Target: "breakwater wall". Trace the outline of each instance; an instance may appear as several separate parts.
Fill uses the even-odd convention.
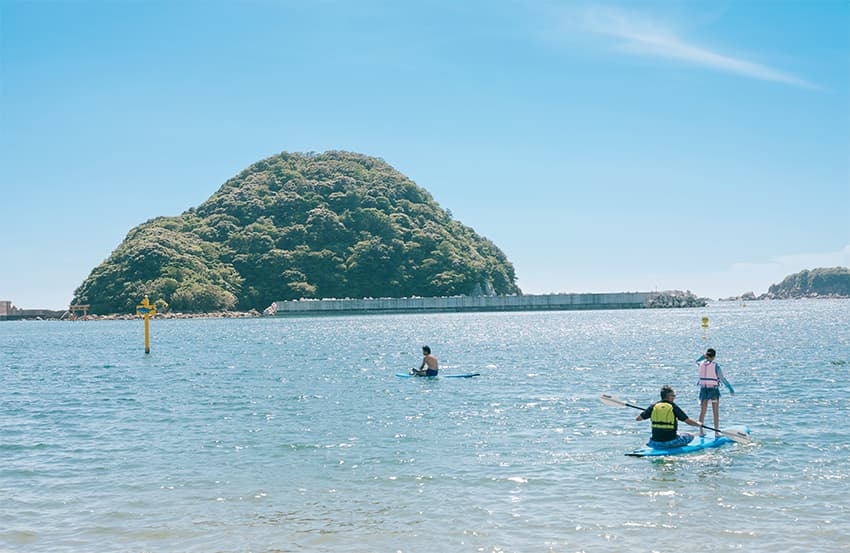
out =
[[[648,307],[648,300],[656,294],[641,292],[630,292],[626,293],[562,294],[507,296],[473,296],[353,299],[296,300],[274,302],[266,312],[278,316],[297,316],[358,314],[373,313],[458,312],[473,311],[545,311],[568,310],[621,309],[636,309]]]

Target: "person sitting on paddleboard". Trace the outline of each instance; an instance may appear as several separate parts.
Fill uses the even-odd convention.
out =
[[[422,347],[423,357],[423,361],[419,368],[412,371],[416,376],[437,376],[439,371],[439,367],[437,358],[431,354],[431,350],[429,346],[426,345]]]
[[[677,421],[680,420],[692,426],[701,427],[701,423],[693,420],[678,406],[674,403],[675,391],[668,385],[664,385],[660,392],[661,400],[647,408],[636,417],[636,421],[651,419],[652,436],[646,446],[653,448],[660,449],[672,448],[686,445],[694,438],[693,434],[687,433],[677,434]]]
[[[735,391],[731,385],[725,378],[719,364],[715,362],[716,351],[712,348],[708,348],[705,354],[695,361],[699,369],[699,382],[700,390],[699,394],[700,404],[700,410],[699,421],[703,424],[705,417],[708,403],[711,402],[714,416],[714,427],[719,429],[719,415],[720,383],[722,382],[733,396]],[[704,435],[704,429],[700,428],[700,436]],[[715,435],[719,437],[720,433]]]

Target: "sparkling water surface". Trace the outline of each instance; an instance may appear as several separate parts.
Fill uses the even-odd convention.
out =
[[[0,322],[0,552],[313,552],[672,552],[681,550],[771,552],[847,551],[850,546],[850,437],[847,426],[850,367],[850,300],[713,303],[703,309],[411,315],[303,318],[152,320],[152,353],[145,356],[142,321]],[[711,346],[737,393],[721,397],[721,424],[747,424],[755,442],[658,460],[623,456],[649,438],[649,422],[635,422],[636,409],[606,407],[597,397],[605,392],[642,406],[655,401],[662,383],[676,387],[678,404],[694,419],[699,414],[694,359]],[[430,345],[446,373],[481,372],[475,379],[399,379],[393,375],[419,364],[422,344]],[[702,316],[709,316],[709,330],[701,329]]]

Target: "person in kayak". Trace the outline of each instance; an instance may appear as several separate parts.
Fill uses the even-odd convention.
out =
[[[418,369],[414,369],[412,373],[417,376],[437,376],[439,372],[439,364],[437,358],[432,354],[429,346],[426,345],[422,347],[423,357],[422,363]]]
[[[699,422],[703,424],[706,414],[708,403],[711,402],[714,416],[714,427],[719,429],[719,414],[720,384],[721,382],[726,386],[730,393],[730,395],[734,395],[734,389],[724,376],[719,364],[715,362],[716,352],[713,348],[708,348],[703,356],[697,359],[696,363],[699,369],[699,383],[700,390],[699,394],[700,406]],[[704,430],[700,427],[700,436],[704,435]],[[719,433],[715,435],[719,438]]]
[[[660,449],[672,448],[686,445],[694,438],[693,434],[687,433],[677,434],[677,421],[682,421],[692,426],[701,427],[701,423],[693,420],[674,402],[676,396],[674,390],[668,385],[664,385],[660,392],[661,400],[647,408],[636,417],[637,421],[651,419],[652,435],[646,446],[653,448]]]

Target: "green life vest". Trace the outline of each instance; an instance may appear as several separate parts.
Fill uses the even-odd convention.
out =
[[[651,413],[651,425],[653,429],[665,430],[674,432],[677,426],[676,419],[673,409],[673,405],[664,401],[656,403]]]

